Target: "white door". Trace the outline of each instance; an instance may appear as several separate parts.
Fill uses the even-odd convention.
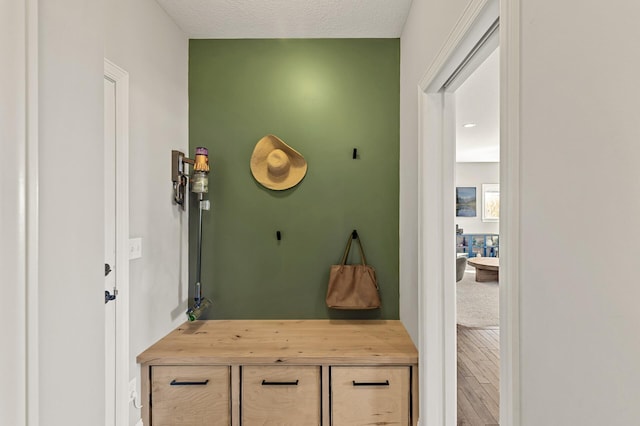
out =
[[[132,360],[129,351],[129,208],[128,147],[128,104],[129,82],[128,73],[105,58],[104,67],[104,181],[105,283],[105,296],[118,296],[105,304],[105,426],[121,426],[128,424],[129,414],[129,366]],[[107,264],[111,270],[107,275]]]
[[[115,82],[105,77],[104,82],[104,201],[105,208],[104,215],[105,248],[104,246],[105,259],[105,360],[105,426],[116,426],[116,320],[117,298],[107,302],[107,295],[115,296],[117,286],[115,269],[119,266],[115,263],[116,256],[116,187],[115,183],[116,175],[115,171],[116,159],[116,128],[115,103],[116,97]]]

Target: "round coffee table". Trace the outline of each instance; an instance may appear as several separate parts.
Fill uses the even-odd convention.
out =
[[[467,260],[468,264],[476,268],[476,281],[480,282],[499,281],[499,258],[495,257],[474,257]]]

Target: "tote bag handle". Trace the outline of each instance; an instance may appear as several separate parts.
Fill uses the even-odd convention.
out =
[[[366,265],[366,259],[361,241],[359,235],[356,230],[353,230],[353,231],[349,237],[344,254],[342,260],[341,264],[344,265],[346,264],[347,258],[350,251],[351,246],[352,242],[353,239],[357,239],[360,250],[362,263],[364,265]]]

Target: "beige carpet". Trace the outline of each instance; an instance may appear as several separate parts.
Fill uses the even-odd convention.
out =
[[[499,287],[498,282],[475,282],[475,269],[468,267],[462,280],[457,283],[456,293],[457,305],[457,323],[467,327],[492,327],[499,326]]]

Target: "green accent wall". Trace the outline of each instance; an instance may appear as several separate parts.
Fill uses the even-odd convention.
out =
[[[399,318],[399,218],[399,73],[400,45],[398,39],[247,39],[241,40],[191,40],[189,54],[190,158],[198,145],[209,148],[211,170],[208,197],[212,202],[211,210],[204,212],[202,267],[203,294],[214,302],[203,319]],[[327,309],[325,299],[330,265],[339,263],[352,229],[357,229],[363,242],[368,262],[376,268],[383,305],[381,309],[369,311],[339,311]],[[267,134],[274,134],[303,155],[308,164],[307,175],[298,186],[284,191],[267,190],[255,181],[249,168],[250,158],[257,141]],[[198,212],[194,197],[190,196],[190,288],[193,295],[197,250]],[[359,252],[354,244],[350,261],[359,262]],[[353,148],[358,149],[358,159],[352,159]],[[281,242],[276,239],[276,231],[281,231]]]

